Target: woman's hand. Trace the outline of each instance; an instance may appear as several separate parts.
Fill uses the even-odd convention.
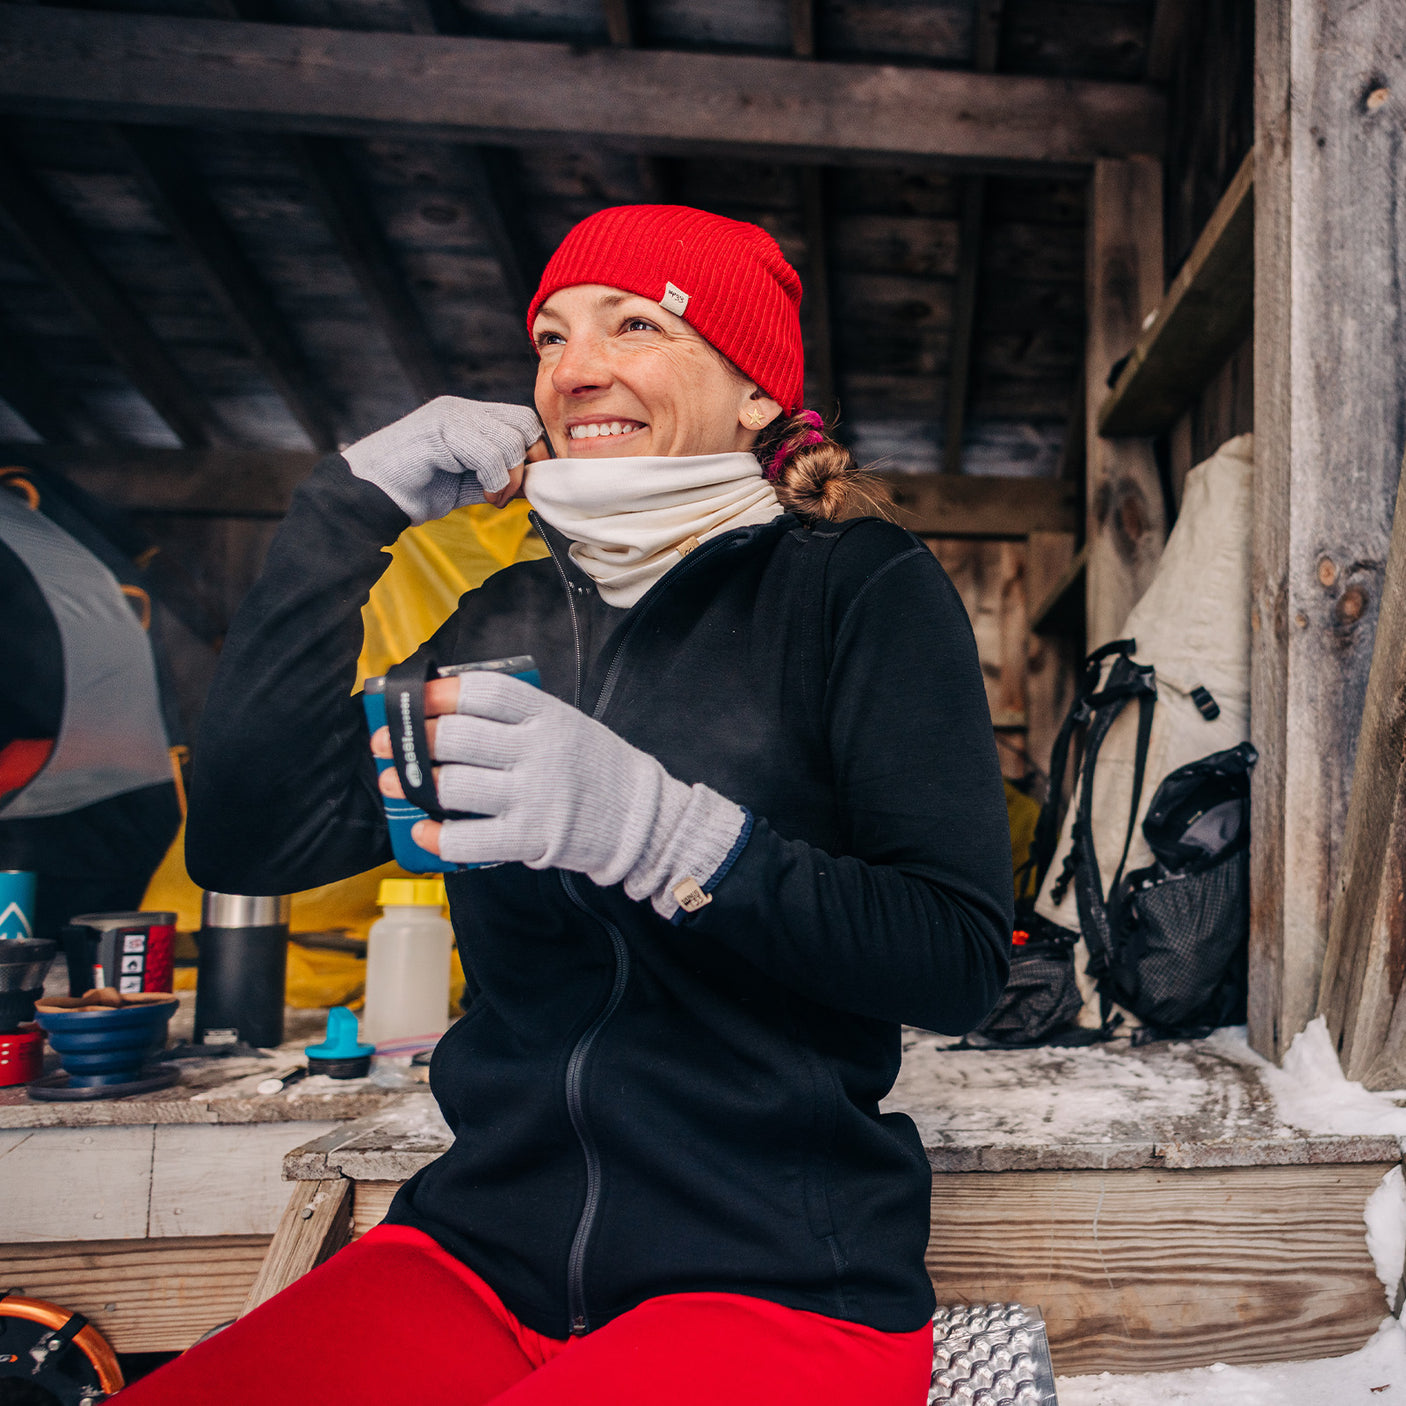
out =
[[[417,845],[457,863],[522,862],[533,868],[555,867],[582,873],[603,886],[622,882],[629,897],[650,899],[661,916],[672,917],[682,902],[675,890],[683,887],[694,907],[708,901],[704,893],[736,846],[748,819],[743,808],[701,785],[689,786],[670,776],[657,760],[568,704],[511,676],[484,671],[426,683],[426,729],[437,792],[445,809],[472,813],[481,818],[418,822],[412,833]],[[383,759],[391,757],[390,735],[384,727],[372,736],[372,752]],[[388,768],[378,781],[384,795],[404,796],[397,774]]]
[[[435,755],[436,717],[454,712],[458,695],[458,679],[452,678],[427,681],[424,691],[424,704],[427,737],[432,755]],[[412,837],[419,846],[436,855],[440,854],[441,822],[426,819],[419,822],[412,828]],[[393,755],[388,728],[383,726],[371,734],[371,750],[374,757],[389,760]],[[381,793],[389,797],[403,799],[404,793],[399,777],[392,768],[380,774],[379,784]],[[510,482],[509,488],[501,491],[508,495],[495,505],[501,509],[521,487],[522,473],[519,465],[516,487]],[[441,769],[435,767],[434,774],[437,788]]]
[[[514,498],[521,495],[525,476],[526,463],[536,462],[551,457],[545,437],[542,437],[527,450],[525,461],[515,466],[509,473],[508,485],[496,493],[485,493],[485,501],[497,508],[502,509]]]
[[[520,491],[524,461],[547,456],[541,423],[532,409],[520,405],[480,402],[443,395],[342,451],[353,475],[379,487],[417,524],[438,518],[463,505],[487,501],[501,507]]]

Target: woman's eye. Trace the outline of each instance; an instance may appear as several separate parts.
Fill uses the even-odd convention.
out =
[[[623,330],[632,331],[658,331],[657,325],[641,317],[635,317],[627,320]]]
[[[564,343],[564,339],[559,333],[553,332],[543,332],[538,334],[535,340],[535,344],[539,349],[549,345],[555,345]]]

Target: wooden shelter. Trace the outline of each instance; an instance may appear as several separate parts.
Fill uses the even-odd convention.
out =
[[[10,459],[44,462],[137,511],[161,548],[185,705],[193,720],[217,642],[296,480],[316,452],[350,441],[439,391],[524,399],[532,362],[519,318],[545,255],[576,219],[610,202],[673,199],[762,222],[805,275],[809,402],[839,410],[857,452],[892,471],[897,501],[951,569],[975,617],[1011,771],[1044,760],[1076,650],[1112,636],[1155,565],[1187,468],[1232,433],[1257,428],[1255,738],[1264,759],[1256,773],[1253,1040],[1276,1054],[1314,1012],[1401,455],[1402,308],[1394,159],[1406,86],[1392,78],[1402,20],[1387,0],[1348,8],[1318,0],[1081,0],[913,0],[901,5],[663,0],[173,0],[112,0],[100,9],[0,4],[0,430]],[[1109,370],[1132,351],[1111,394]]]
[[[760,222],[775,235],[806,281],[807,402],[839,412],[854,448],[886,470],[896,505],[949,568],[972,614],[1010,774],[1045,765],[1079,652],[1113,637],[1156,566],[1188,470],[1232,434],[1255,430],[1252,728],[1261,759],[1254,775],[1250,1031],[1254,1048],[1277,1059],[1322,1005],[1352,1073],[1399,1086],[1406,1071],[1402,873],[1406,522],[1387,564],[1406,432],[1406,243],[1400,234],[1406,19],[1396,0],[406,0],[93,0],[93,6],[0,2],[0,430],[5,462],[44,464],[131,511],[156,542],[184,709],[193,723],[219,641],[297,480],[319,452],[349,442],[439,392],[525,400],[533,363],[520,318],[545,256],[579,217],[611,203],[673,200]]]

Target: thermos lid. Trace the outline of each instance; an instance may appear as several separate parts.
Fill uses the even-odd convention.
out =
[[[205,891],[202,904],[202,926],[208,928],[249,928],[287,926],[291,915],[291,897],[286,895],[236,895]]]
[[[178,914],[171,911],[132,911],[128,912],[94,913],[76,915],[69,920],[69,926],[81,926],[104,930],[114,928],[134,926],[175,926]]]
[[[428,906],[442,909],[447,902],[444,880],[440,877],[413,879],[387,879],[380,883],[377,902],[381,906]]]

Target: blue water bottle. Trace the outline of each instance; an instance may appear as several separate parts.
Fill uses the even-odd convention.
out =
[[[34,926],[37,877],[33,871],[0,870],[0,941],[12,939],[28,940],[34,937]]]

